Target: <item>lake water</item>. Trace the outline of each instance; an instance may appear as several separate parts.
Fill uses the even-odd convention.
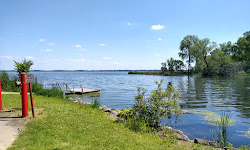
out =
[[[172,82],[173,86],[183,96],[179,99],[180,107],[184,110],[194,110],[214,112],[217,115],[221,115],[223,112],[230,113],[231,119],[235,120],[234,124],[229,127],[229,133],[230,141],[235,147],[250,144],[250,77],[215,77],[211,78],[199,77],[194,76],[189,78],[186,76],[161,76],[139,75],[129,75],[128,72],[31,72],[37,78],[39,82],[45,85],[51,81],[61,81],[72,82],[76,88],[81,86],[87,88],[100,89],[101,94],[98,98],[101,102],[102,105],[106,105],[113,109],[118,109],[130,107],[134,102],[134,97],[137,93],[137,88],[138,86],[146,88],[149,91],[155,90],[157,86],[154,81],[164,80],[163,87],[166,87],[168,82]],[[209,124],[209,116],[202,114],[183,114],[180,118],[179,116],[177,123],[172,119],[164,119],[162,124],[168,124],[174,128],[182,130],[190,139],[199,138],[203,138],[211,140],[211,134],[210,129],[215,130],[215,126]],[[90,101],[94,98],[86,98],[85,101]],[[14,75],[13,71],[8,73]]]

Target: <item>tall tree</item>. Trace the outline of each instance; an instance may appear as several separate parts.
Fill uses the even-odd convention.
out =
[[[243,61],[248,62],[246,61],[250,62],[250,31],[243,33],[243,37],[240,37],[235,44],[236,44],[236,45],[233,50],[233,58],[238,61]]]
[[[209,42],[211,41],[207,38],[206,38],[199,40],[197,45],[196,46],[196,57],[200,57],[205,63],[206,64],[206,68],[204,69],[208,69],[209,65],[208,67],[208,54],[216,47],[216,43],[214,42]]]
[[[224,55],[231,55],[233,50],[234,45],[230,42],[232,41],[229,41],[226,43],[219,44],[220,48],[221,51],[224,52]]]
[[[184,66],[185,67],[184,63],[180,60],[176,60],[172,58],[170,58],[170,60],[169,58],[165,64],[166,64],[166,68],[167,66],[170,72],[181,70]]]
[[[161,68],[162,73],[164,74],[167,70],[167,66],[166,62],[161,63],[162,67]]]
[[[170,72],[173,72],[174,71],[175,61],[173,58],[171,58],[167,60],[167,65]]]
[[[185,38],[181,41],[180,48],[180,52],[178,53],[179,55],[182,59],[182,60],[189,59],[187,60],[188,64],[188,75],[190,75],[190,73],[191,63],[194,62],[195,58],[194,56],[195,54],[195,46],[199,40],[197,36],[195,35],[188,35],[184,37]]]

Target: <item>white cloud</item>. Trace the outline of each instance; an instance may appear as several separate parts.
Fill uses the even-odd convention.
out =
[[[47,40],[48,39],[41,39],[38,41],[43,42]]]
[[[111,63],[116,65],[120,65],[120,63],[116,62],[111,62]]]
[[[155,54],[155,56],[160,56],[160,54]]]
[[[129,26],[133,25],[129,22],[126,24]]]
[[[56,44],[52,42],[50,43],[47,44],[53,46]]]
[[[108,60],[112,59],[112,57],[103,57],[103,59]]]
[[[50,52],[54,50],[51,49],[45,49],[44,52]]]
[[[103,44],[99,44],[98,46],[104,46],[106,44],[101,43]]]
[[[30,56],[26,56],[26,59],[30,59],[31,60],[35,58],[31,56]]]
[[[0,58],[7,59],[13,59],[13,57],[11,56],[0,56]]]
[[[81,45],[76,45],[73,47],[80,48],[83,46]]]
[[[165,28],[165,26],[163,25],[157,24],[159,25],[153,25],[151,26],[151,30],[160,30]]]
[[[80,51],[86,51],[88,49],[82,48],[80,49],[78,50]]]
[[[74,62],[85,62],[85,60],[83,59],[66,59],[67,61]]]
[[[163,38],[158,38],[159,41],[163,40],[161,39]]]

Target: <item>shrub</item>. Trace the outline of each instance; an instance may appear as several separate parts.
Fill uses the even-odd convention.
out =
[[[130,111],[125,113],[127,115],[123,115],[128,125],[130,125],[130,128],[134,130],[145,130],[144,128],[146,127],[156,129],[160,123],[162,119],[166,117],[167,115],[176,114],[180,114],[180,110],[178,106],[177,98],[180,97],[180,93],[176,92],[174,88],[169,84],[166,89],[166,90],[163,91],[161,86],[163,81],[161,79],[160,83],[156,81],[157,87],[158,85],[157,90],[152,91],[148,98],[145,97],[147,90],[141,87],[138,87],[138,94],[135,98],[135,103],[132,107]]]
[[[14,79],[10,79],[8,73],[4,71],[2,73],[1,71],[0,77],[1,83],[1,87],[2,91],[5,91],[16,92],[20,91],[20,88],[15,86],[15,82],[17,79],[15,76]]]

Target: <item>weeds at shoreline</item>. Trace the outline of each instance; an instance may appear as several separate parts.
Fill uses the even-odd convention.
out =
[[[230,143],[229,142],[229,138],[228,127],[230,123],[230,114],[226,114],[224,111],[220,117],[220,120],[216,122],[216,129],[215,131],[211,130],[211,135],[213,140],[218,142],[221,148],[226,147],[232,147],[234,146]]]
[[[98,98],[96,96],[93,101],[92,99],[92,102],[91,107],[94,108],[99,108],[101,104],[100,100],[96,99]]]

